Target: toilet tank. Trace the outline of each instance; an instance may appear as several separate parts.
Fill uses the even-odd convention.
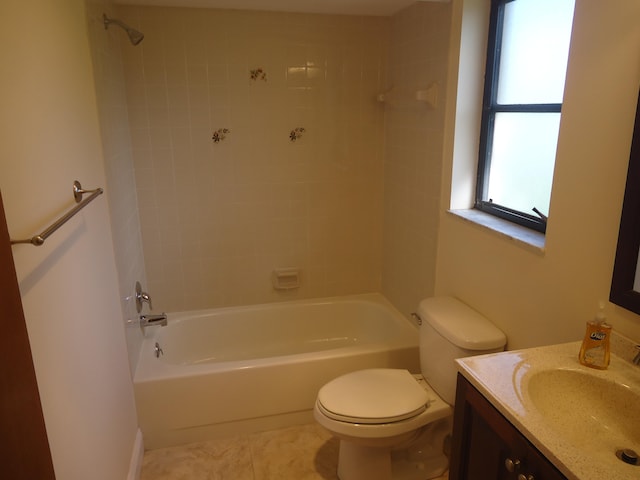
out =
[[[454,360],[458,358],[502,351],[506,343],[505,334],[483,316],[462,302],[452,297],[434,297],[420,301],[418,313],[422,320],[420,331],[420,355],[421,373],[434,390],[450,405],[454,405],[457,370]]]

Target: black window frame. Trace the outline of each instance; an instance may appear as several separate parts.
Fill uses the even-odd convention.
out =
[[[488,41],[480,136],[479,154],[476,187],[476,195],[474,208],[542,233],[546,233],[547,217],[536,211],[536,215],[520,211],[495,203],[489,199],[487,194],[491,163],[491,155],[496,113],[507,112],[538,113],[561,113],[562,103],[536,104],[498,104],[497,99],[500,61],[505,5],[515,0],[491,0],[491,6]]]

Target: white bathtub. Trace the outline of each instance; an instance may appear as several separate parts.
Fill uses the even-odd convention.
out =
[[[151,449],[231,435],[312,422],[312,410],[318,389],[325,383],[339,375],[362,368],[381,367],[406,368],[413,372],[419,371],[418,337],[417,327],[398,312],[379,294],[361,295],[170,314],[167,327],[148,327],[134,379],[138,415],[146,448]],[[156,341],[164,353],[158,358],[154,355]]]

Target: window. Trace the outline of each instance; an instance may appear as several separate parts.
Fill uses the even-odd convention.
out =
[[[574,6],[574,0],[492,0],[482,116],[475,208],[541,232],[545,231],[550,199]]]

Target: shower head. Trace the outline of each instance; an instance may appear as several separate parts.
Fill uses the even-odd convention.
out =
[[[110,18],[105,14],[103,14],[103,22],[106,30],[110,24],[114,24],[119,26],[125,30],[130,40],[133,45],[138,45],[144,38],[144,34],[130,27],[118,19],[114,19]]]

